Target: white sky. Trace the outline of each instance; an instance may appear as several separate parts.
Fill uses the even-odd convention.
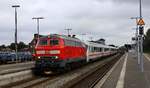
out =
[[[91,37],[93,37],[93,39],[96,39],[102,38],[106,39],[106,43],[109,44],[122,45],[125,43],[129,43],[131,42],[131,38],[134,34],[135,30],[131,29],[135,27],[135,22],[134,20],[130,20],[130,17],[137,16],[138,16],[138,1],[140,0],[1,0],[0,3],[0,46],[1,44],[5,44],[7,45],[14,41],[14,9],[10,6],[16,4],[20,4],[21,8],[18,8],[18,37],[19,41],[24,41],[22,42],[28,43],[32,40],[33,36],[33,34],[37,32],[36,27],[36,21],[31,19],[33,18],[32,17],[38,16],[42,16],[46,19],[41,20],[40,23],[40,34],[48,34],[52,33],[63,34],[67,34],[67,33],[64,29],[68,28],[72,29],[71,33],[77,35],[81,40],[81,34],[83,33],[88,34],[83,38],[87,40]],[[149,29],[150,17],[150,10],[149,8],[150,0],[143,0],[143,14],[146,24],[145,29]]]

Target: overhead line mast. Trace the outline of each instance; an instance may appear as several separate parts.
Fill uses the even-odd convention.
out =
[[[68,36],[70,35],[70,31],[73,29],[68,29],[70,28],[64,30],[67,30]]]

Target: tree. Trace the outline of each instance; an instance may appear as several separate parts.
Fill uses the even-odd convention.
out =
[[[15,50],[15,43],[11,43],[9,47],[11,50]]]
[[[7,47],[5,45],[1,45],[0,48],[1,51],[3,49]]]
[[[146,52],[150,52],[150,27],[146,33],[143,46],[144,46],[144,51]]]
[[[29,47],[23,42],[19,42],[18,46],[18,50],[19,50]]]
[[[24,43],[25,42],[20,42],[16,45],[18,45],[18,51],[22,50],[23,49],[28,47],[29,46]],[[15,50],[15,43],[11,43],[9,47],[10,49]]]

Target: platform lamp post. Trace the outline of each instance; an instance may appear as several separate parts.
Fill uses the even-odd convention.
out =
[[[32,19],[37,21],[37,28],[38,40],[39,38],[39,31],[40,29],[39,24],[39,20],[44,19],[44,17],[33,17]]]
[[[15,10],[15,46],[16,58],[16,62],[18,59],[18,51],[17,38],[17,8],[21,7],[19,6],[21,5],[12,5],[12,8],[16,9]]]
[[[140,58],[139,53],[139,44],[138,31],[138,27],[137,22],[138,24],[138,19],[140,19],[140,17],[132,17],[129,19],[135,19],[136,21],[136,50],[137,54],[138,64],[140,64],[140,59],[139,56]]]

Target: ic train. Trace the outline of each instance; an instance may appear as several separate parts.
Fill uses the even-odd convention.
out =
[[[57,72],[67,70],[74,66],[74,65],[78,65],[81,64],[86,63],[92,60],[100,59],[100,57],[103,57],[112,55],[117,53],[117,49],[118,48],[109,46],[96,43],[90,42],[83,43],[80,39],[73,37],[75,36],[71,37],[65,35],[51,34],[51,35],[40,37],[37,44],[35,48],[35,59],[36,63],[35,65],[34,72],[39,73],[45,73],[50,71]]]

